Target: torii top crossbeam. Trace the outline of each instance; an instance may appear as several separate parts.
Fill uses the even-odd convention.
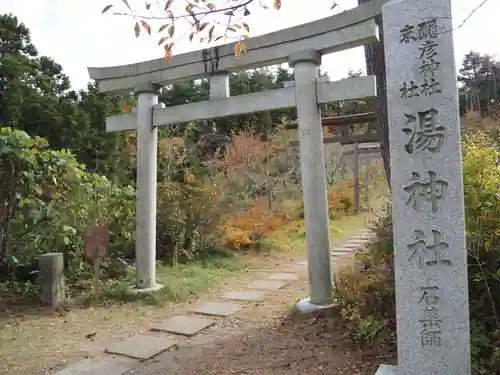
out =
[[[378,27],[375,21],[375,17],[381,15],[381,7],[388,0],[373,0],[358,7],[320,20],[252,38],[247,41],[248,50],[238,60],[234,56],[234,42],[209,49],[199,50],[173,56],[172,61],[168,64],[164,58],[113,67],[88,67],[90,78],[99,82],[100,91],[120,93],[130,92],[138,85],[149,83],[163,85],[206,77],[215,73],[232,72],[261,67],[287,62],[288,57],[294,53],[308,49],[317,51],[322,54],[326,54],[376,42],[378,38]]]

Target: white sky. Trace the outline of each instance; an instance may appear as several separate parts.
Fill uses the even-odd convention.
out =
[[[71,78],[72,86],[77,89],[85,87],[88,81],[87,66],[107,66],[120,65],[157,58],[163,55],[162,48],[157,45],[158,38],[156,34],[150,38],[146,33],[136,40],[133,30],[133,22],[132,18],[109,15],[101,15],[101,10],[110,3],[120,6],[121,0],[0,0],[0,13],[13,13],[31,29],[32,40],[41,54],[49,56],[62,65],[65,72]],[[283,0],[283,5],[280,11],[251,8],[252,14],[247,22],[251,29],[251,37],[318,19],[356,6],[358,0],[337,0],[339,5],[334,12],[330,10],[332,0]],[[463,55],[471,50],[496,55],[500,52],[500,43],[496,42],[500,33],[500,23],[497,18],[500,13],[500,0],[490,0],[477,11],[464,26],[455,31],[455,49],[457,65],[460,65]],[[362,48],[350,50],[323,57],[323,67],[333,79],[340,79],[346,76],[349,69],[357,70],[364,69],[364,53]],[[454,27],[458,26],[483,0],[452,0],[454,21]],[[174,52],[178,53],[201,47],[190,43],[185,37]],[[128,0],[137,7],[144,7],[144,0]],[[153,30],[157,30],[161,23],[152,23]]]

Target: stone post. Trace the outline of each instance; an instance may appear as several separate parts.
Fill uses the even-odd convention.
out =
[[[38,260],[39,262],[39,270],[38,281],[40,288],[40,300],[42,304],[49,305],[55,308],[60,307],[66,300],[65,278],[64,273],[64,258],[62,253],[47,253],[40,256]]]
[[[359,146],[357,142],[355,143],[354,156],[354,173],[353,171],[354,177],[354,201],[356,213],[360,208],[360,194],[359,173]]]
[[[384,366],[378,370],[377,374],[419,375],[428,374],[451,375],[471,375],[467,262],[465,235],[464,202],[462,174],[460,129],[451,4],[451,0],[391,0],[383,8],[383,20],[387,74],[387,86],[392,190],[397,323],[398,368]]]
[[[331,305],[333,286],[330,253],[331,249],[330,241],[325,169],[323,139],[320,111],[317,103],[316,90],[317,69],[321,62],[321,55],[315,51],[309,50],[289,56],[289,65],[294,68],[296,102],[298,119],[298,129],[301,171],[304,205],[308,266],[310,289],[310,298],[300,301],[297,306],[298,310],[304,312],[311,312]]]
[[[365,204],[368,204],[369,196],[369,191],[371,176],[370,172],[371,164],[371,159],[366,157],[365,162],[365,173],[364,192],[364,200]]]
[[[163,286],[156,283],[156,198],[157,176],[157,129],[153,127],[153,107],[158,104],[158,89],[151,84],[137,86],[135,90],[138,95],[137,116],[137,181],[136,204],[136,280],[136,287],[130,290],[134,293],[148,293],[159,289]]]

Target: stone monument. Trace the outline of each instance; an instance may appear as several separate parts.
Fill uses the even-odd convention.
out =
[[[392,0],[382,7],[385,47],[392,184],[397,323],[398,367],[382,365],[376,374],[421,375],[470,375],[470,350],[467,259],[465,239],[464,206],[456,71],[454,57],[451,5],[450,0]]]

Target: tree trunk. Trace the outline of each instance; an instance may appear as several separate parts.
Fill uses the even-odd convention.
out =
[[[390,181],[391,177],[390,170],[389,135],[387,109],[386,77],[385,70],[384,47],[384,39],[383,30],[381,22],[381,16],[376,20],[380,27],[379,29],[380,41],[375,44],[365,45],[365,51],[366,69],[368,75],[375,75],[377,83],[377,97],[375,101],[375,111],[377,118],[377,127],[378,131],[381,135],[381,155],[384,162],[384,167],[386,174],[387,181],[390,188]],[[370,1],[372,0],[358,0],[359,5]]]

